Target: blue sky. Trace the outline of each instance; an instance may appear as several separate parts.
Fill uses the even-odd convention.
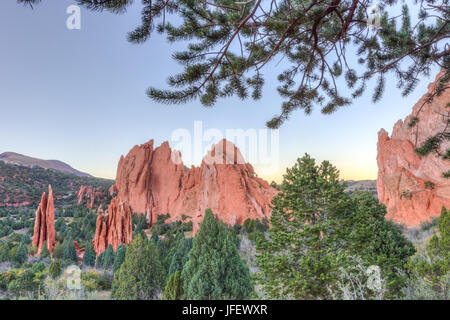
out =
[[[45,0],[33,10],[17,4],[15,0],[2,0],[0,6],[0,152],[12,151],[39,158],[63,160],[77,169],[99,177],[114,178],[119,158],[134,146],[154,138],[157,145],[170,138],[173,131],[179,128],[193,129],[194,121],[201,120],[205,129],[214,128],[224,131],[228,128],[263,129],[266,121],[279,112],[281,100],[275,89],[278,82],[269,76],[261,101],[232,99],[222,100],[213,108],[206,108],[196,101],[184,105],[168,106],[155,103],[144,94],[148,86],[165,87],[167,76],[182,69],[169,57],[179,45],[169,45],[164,38],[156,34],[144,45],[133,45],[126,41],[126,34],[138,25],[141,7],[139,1],[124,15],[81,11],[81,30],[67,30],[66,25],[66,8],[74,2],[67,0]],[[306,152],[319,160],[329,160],[340,169],[343,179],[375,179],[377,171],[376,158],[377,131],[383,127],[390,132],[395,122],[409,114],[413,105],[425,91],[431,79],[423,79],[411,95],[403,98],[393,82],[389,82],[382,100],[376,104],[371,103],[371,89],[351,105],[330,116],[321,115],[319,107],[309,116],[298,110],[280,130],[280,170],[266,179],[280,181],[285,169]],[[280,67],[273,63],[264,73],[268,75],[276,75]]]

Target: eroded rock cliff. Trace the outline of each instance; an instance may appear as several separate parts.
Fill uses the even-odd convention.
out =
[[[32,244],[38,248],[37,255],[41,254],[45,240],[47,243],[47,247],[50,253],[52,253],[54,248],[55,242],[55,228],[54,219],[55,215],[54,206],[54,200],[53,193],[51,185],[49,185],[48,198],[45,192],[43,194],[39,205],[35,215],[35,221],[33,237]]]
[[[226,223],[233,224],[241,224],[248,218],[256,219],[269,218],[271,212],[269,204],[277,191],[265,181],[257,177],[251,164],[245,163],[241,153],[231,142],[223,140],[213,147],[211,151],[204,157],[200,166],[186,170],[181,160],[181,154],[176,151],[172,151],[167,142],[154,149],[154,143],[152,139],[149,142],[133,148],[126,157],[121,157],[117,171],[116,185],[118,200],[128,204],[134,212],[146,215],[150,224],[156,221],[157,215],[169,213],[170,217],[169,221],[181,220],[182,216],[187,216],[193,222],[194,232],[198,230],[199,223],[203,220],[204,211],[210,207],[216,215]]]
[[[94,248],[97,255],[104,251],[111,244],[115,251],[121,243],[128,244],[132,241],[132,220],[130,207],[126,202],[122,202],[116,197],[111,200],[107,215],[102,214],[98,214],[96,224],[96,231],[94,239]]]
[[[378,153],[377,157],[378,169],[377,189],[379,200],[387,206],[388,213],[387,218],[399,223],[409,226],[418,226],[423,221],[427,221],[434,217],[439,216],[442,206],[450,207],[450,180],[443,177],[442,173],[450,170],[450,161],[443,159],[434,153],[421,157],[415,152],[415,148],[420,147],[426,139],[446,129],[450,113],[448,105],[450,101],[450,90],[448,89],[438,96],[434,96],[429,103],[429,94],[433,92],[437,80],[443,73],[439,73],[435,81],[428,86],[429,91],[414,105],[412,113],[403,120],[399,120],[394,126],[391,136],[383,129],[378,133]],[[449,141],[441,145],[442,152],[450,147]]]

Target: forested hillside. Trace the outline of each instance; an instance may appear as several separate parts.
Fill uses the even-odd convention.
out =
[[[109,188],[115,181],[96,178],[86,177],[80,177],[75,175],[62,173],[54,170],[37,167],[32,168],[28,167],[8,164],[0,161],[0,206],[19,206],[23,205],[34,204],[38,202],[43,192],[47,190],[50,183],[55,191],[56,199],[68,198],[75,195],[75,192],[79,190],[80,186],[85,185]]]

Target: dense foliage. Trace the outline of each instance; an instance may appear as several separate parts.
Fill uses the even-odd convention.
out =
[[[127,35],[131,43],[142,43],[148,40],[154,31],[165,34],[169,42],[185,42],[185,49],[171,55],[184,69],[182,73],[170,76],[168,82],[174,91],[150,87],[146,93],[155,101],[165,103],[183,103],[197,98],[205,106],[215,105],[218,99],[235,95],[242,99],[260,99],[266,78],[270,78],[271,72],[263,73],[270,64],[283,60],[283,64],[276,66],[281,70],[277,78],[279,82],[278,92],[284,100],[280,113],[266,124],[272,128],[279,127],[297,108],[309,114],[315,106],[321,106],[323,114],[329,114],[344,106],[348,106],[366,90],[371,79],[376,79],[377,84],[373,91],[373,102],[380,100],[386,86],[387,74],[395,76],[397,86],[405,96],[414,90],[420,78],[428,76],[432,66],[442,66],[446,71],[442,79],[450,77],[450,52],[447,45],[450,28],[450,16],[447,0],[435,0],[409,1],[407,5],[397,0],[379,0],[376,8],[371,7],[372,0],[339,0],[317,1],[289,0],[264,0],[245,1],[223,0],[200,1],[184,0],[147,0],[143,2],[141,25]],[[116,13],[123,13],[134,2],[130,0],[77,0],[78,4],[95,11],[107,10]],[[416,6],[417,17],[411,18],[409,8]],[[19,0],[24,3],[33,4],[41,1],[35,0]],[[345,96],[341,90],[344,85],[349,93]],[[398,14],[399,4],[404,4]]]
[[[238,249],[234,235],[227,228],[223,222],[217,221],[211,210],[207,209],[198,233],[194,239],[193,246],[189,254],[189,259],[182,271],[182,278],[185,297],[188,299],[243,299],[248,297],[252,290],[252,286],[248,268],[239,256]]]
[[[73,197],[82,185],[87,185],[95,187],[102,187],[106,190],[114,181],[88,177],[80,177],[75,175],[63,173],[58,171],[36,167],[30,168],[30,167],[7,164],[2,161],[0,161],[0,197],[0,206],[7,204],[21,204],[25,205],[32,204],[36,205],[39,201],[43,192],[48,192],[48,185],[51,184],[58,197]]]
[[[125,260],[117,272],[115,273],[112,285],[112,297],[119,300],[134,299],[155,299],[161,292],[164,284],[165,276],[165,271],[158,252],[153,242],[145,239],[139,234],[128,247],[126,253]]]
[[[437,227],[437,232],[432,235],[427,241],[425,246],[425,250],[421,250],[408,263],[409,272],[411,273],[409,284],[405,291],[409,298],[416,299],[437,299],[448,300],[450,297],[450,211],[443,206]]]
[[[384,219],[386,211],[370,194],[366,193],[352,198],[344,192],[346,186],[339,181],[339,172],[326,160],[319,165],[307,154],[291,168],[287,169],[280,192],[272,201],[273,207],[269,237],[259,237],[257,245],[258,252],[257,261],[261,269],[258,278],[268,297],[302,299],[328,299],[343,295],[342,289],[349,285],[350,278],[343,279],[342,276],[349,273],[351,277],[360,276],[353,274],[359,270],[350,270],[357,264],[367,268],[371,265],[380,264],[383,277],[387,279],[387,295],[392,296],[400,295],[401,281],[393,271],[402,268],[408,257],[414,253],[413,247],[392,224]],[[368,289],[360,298],[368,298],[377,296],[377,292]]]

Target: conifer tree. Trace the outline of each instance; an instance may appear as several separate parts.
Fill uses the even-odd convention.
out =
[[[114,275],[112,286],[112,295],[113,299],[122,300],[145,300],[154,299],[162,290],[165,278],[165,271],[156,248],[152,241],[144,240],[141,235],[138,235],[129,246],[126,251],[125,260],[119,269]]]
[[[58,278],[62,273],[61,263],[57,260],[53,260],[55,261],[52,261],[49,267],[49,275],[54,279]]]
[[[40,254],[40,258],[43,259],[48,258],[50,257],[50,253],[48,249],[47,241],[44,241],[43,246],[43,248]]]
[[[53,251],[52,257],[55,259],[61,259],[63,258],[63,254],[64,250],[63,245],[61,242],[57,242]]]
[[[87,243],[85,247],[85,252],[83,257],[83,261],[84,265],[92,267],[95,266],[96,256],[92,243]]]
[[[25,245],[21,242],[18,247],[18,248],[16,252],[15,259],[14,259],[17,264],[20,265],[27,261],[28,257],[27,252]]]
[[[339,174],[336,168],[326,161],[319,165],[307,154],[296,162],[294,166],[286,170],[280,193],[273,198],[272,205],[273,209],[271,218],[270,241],[266,241],[264,237],[259,237],[257,244],[257,261],[261,271],[259,280],[269,297],[275,298],[306,299],[329,298],[329,288],[336,281],[337,263],[337,253],[330,244],[330,236],[333,230],[332,215],[346,207],[349,202],[349,198],[344,191],[345,185],[339,182]]]
[[[110,244],[104,252],[103,265],[104,268],[107,269],[113,267],[115,256],[114,250],[111,244]]]
[[[187,299],[244,299],[248,297],[252,291],[252,287],[249,270],[239,255],[235,240],[232,235],[223,222],[218,222],[210,209],[207,209],[198,233],[194,239],[193,246],[189,254],[189,259],[182,271],[182,279],[184,292]]]
[[[125,260],[126,253],[127,247],[125,244],[121,244],[117,249],[115,256],[113,267],[113,271],[116,272],[117,272]]]
[[[258,279],[268,297],[286,299],[331,299],[339,289],[338,284],[342,272],[351,270],[355,262],[360,260],[363,268],[375,265],[381,267],[383,278],[387,279],[390,297],[400,295],[406,280],[399,274],[407,260],[414,252],[413,246],[392,223],[385,220],[386,209],[367,193],[352,198],[344,192],[346,185],[339,180],[339,171],[326,160],[319,165],[307,153],[291,168],[287,169],[280,192],[272,201],[271,226],[268,239],[259,235],[257,242],[257,261],[260,268]],[[377,292],[368,292],[364,298],[376,296]]]
[[[70,238],[66,238],[63,243],[63,260],[70,263],[78,263],[78,259],[75,246],[73,240]]]
[[[2,241],[0,243],[0,262],[6,262],[11,260],[11,255],[10,250],[8,245]]]
[[[183,268],[189,259],[189,253],[192,248],[193,243],[192,239],[187,239],[183,236],[182,238],[178,240],[174,248],[172,255],[168,256],[170,259],[170,263],[168,267],[168,277],[178,271],[182,272]]]
[[[366,266],[376,266],[380,267],[381,273],[386,282],[386,290],[384,298],[389,299],[397,298],[402,294],[402,290],[406,283],[407,279],[405,266],[411,256],[415,253],[415,249],[412,243],[406,239],[399,228],[390,221],[385,218],[387,211],[385,206],[379,203],[377,199],[369,192],[357,192],[352,196],[350,210],[341,211],[341,214],[335,218],[335,222],[336,226],[334,235],[335,239],[334,242],[339,244],[339,248],[346,251],[347,255],[358,256],[364,262]]]
[[[433,294],[433,298],[448,300],[450,297],[450,210],[448,210],[444,207],[442,207],[441,213],[438,224],[438,232],[433,235],[427,244],[425,252],[416,256],[411,259],[408,264],[409,269],[416,278],[412,277],[414,282],[425,283],[425,287],[430,287]],[[430,297],[424,296],[413,298],[430,299]],[[411,290],[415,290],[416,283]]]
[[[403,95],[407,95],[414,90],[420,78],[429,75],[432,66],[444,67],[443,83],[448,82],[450,75],[450,49],[446,46],[450,30],[448,0],[426,0],[404,4],[400,15],[395,9],[401,1],[393,0],[379,0],[377,9],[370,9],[372,0],[330,0],[326,1],[272,0],[237,1],[229,0],[194,1],[190,0],[144,0],[140,26],[127,35],[131,43],[142,43],[148,40],[154,31],[164,34],[171,43],[181,41],[187,45],[183,51],[175,52],[172,56],[184,69],[182,73],[169,76],[168,83],[174,90],[149,88],[147,94],[156,101],[169,104],[182,103],[198,98],[205,107],[215,105],[219,99],[235,95],[242,99],[261,99],[264,82],[268,75],[263,73],[272,62],[285,58],[286,64],[277,76],[280,86],[276,89],[284,100],[279,114],[266,124],[272,128],[279,127],[297,108],[309,114],[315,106],[322,106],[321,111],[326,115],[350,104],[365,91],[370,80],[375,77],[377,84],[373,90],[373,102],[379,101],[385,89],[387,76],[393,75]],[[77,0],[78,4],[90,10],[97,11],[107,10],[116,13],[123,13],[134,2],[130,0]],[[417,7],[417,18],[413,24],[409,12],[409,7]],[[341,86],[346,84],[350,92],[347,96],[342,94]],[[18,0],[22,3],[35,4],[40,0]]]
[[[105,251],[102,252],[97,256],[95,266],[96,264],[96,268],[102,268],[104,267],[104,263]]]
[[[181,278],[181,274],[180,271],[176,271],[175,273],[171,274],[168,281],[164,291],[163,299],[166,300],[179,300],[183,293]]]
[[[277,78],[280,84],[277,89],[283,100],[279,114],[266,123],[269,128],[279,128],[298,108],[309,115],[315,107],[321,106],[322,113],[330,114],[350,104],[364,93],[371,79],[377,79],[371,99],[375,102],[380,100],[385,90],[388,76],[394,77],[403,97],[413,92],[421,78],[428,76],[435,66],[445,71],[429,96],[429,100],[449,88],[450,72],[450,49],[447,44],[450,32],[450,19],[448,0],[434,0],[410,1],[402,6],[401,14],[392,14],[400,1],[394,0],[380,0],[373,9],[371,0],[330,0],[326,1],[272,0],[237,1],[229,0],[194,1],[190,0],[144,0],[140,26],[128,34],[128,40],[133,43],[144,43],[154,31],[164,34],[170,42],[187,41],[186,49],[175,53],[171,56],[185,69],[181,73],[170,76],[168,81],[173,90],[150,87],[146,94],[158,103],[177,104],[197,99],[205,106],[214,106],[220,98],[237,96],[241,99],[261,99],[264,82],[269,76],[263,74],[265,67],[283,59],[287,62]],[[450,159],[450,147],[441,154],[439,147],[450,138],[450,125],[428,139],[415,150],[422,156],[434,151],[446,160]],[[124,13],[133,0],[77,0],[78,4],[94,11],[107,10],[114,13]],[[42,0],[17,0],[32,7]],[[409,11],[414,5],[418,18],[413,23]],[[450,178],[450,170],[443,172],[443,177]],[[349,94],[341,92],[344,84]],[[410,125],[414,126],[418,120],[416,116]],[[450,116],[444,115],[449,122]]]

